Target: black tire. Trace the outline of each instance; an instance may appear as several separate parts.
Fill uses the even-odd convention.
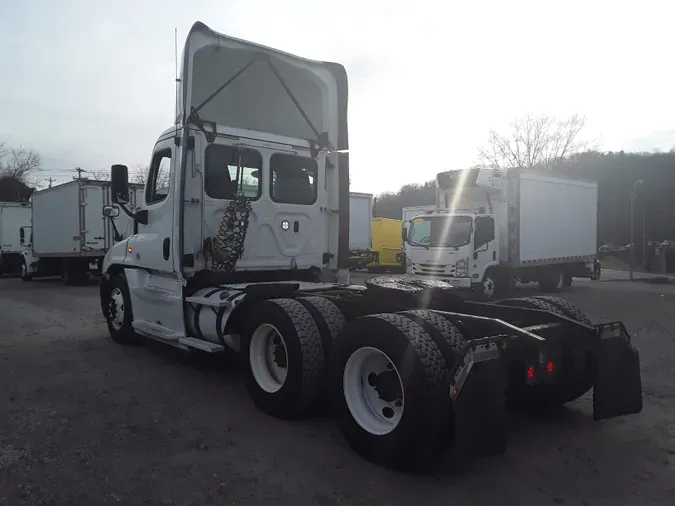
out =
[[[124,274],[115,274],[107,284],[104,297],[106,299],[101,301],[101,305],[104,310],[104,314],[109,333],[113,341],[119,344],[134,344],[138,343],[140,339],[138,335],[134,330],[132,325],[133,317],[132,306],[128,286]],[[123,312],[123,322],[119,328],[114,322],[114,317],[120,308]],[[118,289],[122,299],[122,304],[119,309],[116,302],[112,300],[112,296]]]
[[[325,369],[324,378],[324,391],[329,394],[329,380],[331,376],[332,356],[332,352],[334,343],[339,334],[347,322],[341,310],[331,301],[325,297],[317,296],[309,296],[296,299],[299,302],[310,312],[317,326],[321,336],[324,358]],[[331,397],[327,394],[326,398]]]
[[[575,350],[565,350],[564,362],[567,364],[566,369],[571,369],[580,373],[572,377],[566,376],[562,384],[547,386],[540,386],[509,391],[507,395],[510,405],[538,409],[549,409],[572,401],[584,395],[593,386],[594,368],[594,362],[591,356],[584,353],[579,353]],[[584,323],[590,324],[589,318],[577,308],[563,299],[551,296],[537,296],[535,297],[526,297],[502,301],[498,304],[519,307],[528,307],[545,310]]]
[[[503,288],[502,283],[503,279],[499,272],[493,268],[488,268],[485,273],[483,279],[480,283],[474,284],[473,288],[476,294],[477,299],[485,302],[494,300],[501,292]]]
[[[535,299],[542,300],[560,309],[566,316],[577,321],[588,325],[592,325],[590,318],[577,307],[562,298],[553,296],[536,296]]]
[[[523,297],[517,298],[508,299],[497,302],[498,305],[536,309],[546,311],[563,316],[566,316],[561,309],[546,301],[538,297]]]
[[[88,270],[81,261],[74,260],[74,261],[65,260],[62,266],[61,277],[64,285],[69,286],[82,286],[88,284],[89,280],[89,274]]]
[[[315,296],[309,296],[296,299],[313,314],[323,338],[325,334],[324,346],[330,348],[346,323],[346,320],[341,310],[331,301],[325,297]]]
[[[571,286],[573,282],[573,277],[570,273],[566,272],[564,274],[563,282],[563,286],[567,288]]]
[[[24,258],[21,259],[20,272],[20,277],[22,281],[30,281],[34,278],[33,277],[30,273],[29,275],[27,269],[27,264]]]
[[[551,268],[544,268],[539,274],[538,279],[539,291],[547,293],[555,293],[560,291],[564,286],[564,275],[563,270]]]
[[[447,367],[440,350],[433,338],[414,320],[401,314],[387,314],[371,315],[355,319],[347,324],[335,343],[335,369],[337,373],[333,377],[335,388],[338,427],[354,451],[371,462],[399,471],[425,471],[431,468],[443,453],[445,432],[450,430],[446,410],[440,409],[439,400],[443,395],[448,396]],[[348,360],[355,351],[368,347],[374,348],[385,354],[397,369],[403,386],[404,409],[399,422],[392,431],[381,435],[375,435],[361,426],[352,415],[346,400],[343,377]]]
[[[444,359],[447,370],[446,384],[449,385],[451,380],[451,371],[455,364],[460,358],[461,352],[466,343],[466,339],[455,325],[439,313],[432,310],[411,310],[398,313],[410,318],[423,327],[426,332],[432,337],[439,349]],[[439,409],[444,409],[447,414],[448,424],[447,430],[442,433],[442,444],[454,443],[454,407],[451,399],[447,392],[443,391],[438,401]]]
[[[297,300],[281,298],[263,301],[251,307],[248,327],[242,338],[241,349],[242,366],[244,370],[246,387],[253,401],[260,410],[272,416],[280,418],[296,418],[306,413],[315,405],[324,383],[325,363],[323,346],[319,329],[310,311]],[[287,369],[286,377],[280,388],[274,392],[268,392],[259,385],[252,371],[250,358],[251,348],[251,339],[255,330],[265,324],[272,325],[278,330],[286,347]]]

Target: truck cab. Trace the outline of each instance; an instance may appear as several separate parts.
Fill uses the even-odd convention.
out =
[[[464,169],[438,173],[436,179],[436,205],[434,209],[418,215],[407,223],[406,244],[406,265],[408,274],[420,277],[442,279],[459,288],[474,290],[487,299],[494,297],[497,284],[495,269],[503,258],[504,245],[499,239],[505,232],[506,221],[504,220],[506,203],[504,173],[499,170],[483,168]]]
[[[190,334],[184,313],[184,299],[213,286],[345,280],[346,272],[339,269],[347,259],[349,203],[346,116],[346,74],[342,65],[306,60],[279,51],[214,32],[201,23],[194,24],[184,47],[176,124],[162,132],[152,150],[144,194],[133,213],[128,208],[128,173],[125,165],[112,166],[113,202],[134,219],[134,230],[129,238],[114,245],[103,260],[103,272],[109,279],[123,273],[128,290],[130,306],[134,307],[133,328],[142,335],[176,343]]]
[[[410,223],[406,239],[408,255],[410,259],[407,265],[407,273],[415,276],[430,277],[442,279],[457,287],[470,288],[485,278],[485,272],[490,267],[498,264],[499,239],[495,226],[495,217],[487,214],[456,213],[437,211],[415,217]]]

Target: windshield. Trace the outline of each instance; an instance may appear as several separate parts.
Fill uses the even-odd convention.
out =
[[[440,217],[424,217],[413,220],[409,239],[411,243],[427,246],[454,247],[460,247],[469,244],[471,237],[472,225],[473,221],[472,217],[466,216]]]

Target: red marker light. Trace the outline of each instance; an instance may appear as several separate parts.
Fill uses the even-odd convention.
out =
[[[531,380],[535,378],[535,370],[534,366],[530,366],[527,371],[527,376],[528,380]]]
[[[555,368],[555,364],[551,361],[550,360],[547,364],[546,368],[548,373],[553,373]]]

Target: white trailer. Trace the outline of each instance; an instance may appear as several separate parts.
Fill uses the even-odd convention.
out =
[[[31,217],[31,208],[29,202],[0,202],[0,274],[5,273],[12,273],[19,272],[21,253],[24,248],[21,238],[21,227],[30,225]]]
[[[100,264],[106,252],[116,242],[115,225],[121,237],[132,234],[133,221],[124,215],[115,224],[103,216],[103,208],[112,204],[110,190],[110,182],[83,179],[79,179],[33,193],[31,197],[31,228],[25,227],[23,233],[25,247],[22,252],[21,265],[21,278],[26,281],[38,276],[61,275],[65,284],[84,284],[89,278],[90,272],[100,271]],[[143,185],[132,185],[131,205],[135,207],[137,197],[142,191]]]
[[[368,279],[363,286],[349,285],[347,268],[350,202],[346,70],[337,63],[308,60],[215,32],[202,23],[194,23],[184,47],[176,123],[160,135],[152,149],[145,201],[135,212],[128,208],[130,197],[127,166],[112,166],[112,202],[135,221],[134,234],[110,247],[104,258],[100,288],[101,306],[112,340],[123,345],[150,338],[183,351],[238,354],[248,395],[263,413],[282,418],[299,417],[317,407],[320,401],[331,401],[339,429],[356,452],[373,461],[396,469],[418,469],[431,466],[449,446],[488,455],[505,451],[505,398],[533,406],[564,404],[594,388],[594,417],[596,421],[642,410],[639,358],[621,321],[591,326],[577,310],[562,300],[519,299],[486,305],[463,300],[449,284],[389,276]],[[115,221],[113,207],[104,210]]]
[[[351,251],[366,250],[370,250],[372,245],[372,228],[371,223],[373,215],[373,195],[366,193],[350,192],[349,238],[349,248]]]
[[[457,287],[477,290],[482,297],[491,298],[503,291],[508,291],[515,280],[523,282],[538,281],[542,291],[556,291],[571,284],[573,277],[596,277],[597,219],[598,190],[595,182],[568,178],[550,173],[514,168],[504,170],[474,168],[437,174],[437,211],[414,219],[408,239],[409,272],[415,275],[445,279]]]

